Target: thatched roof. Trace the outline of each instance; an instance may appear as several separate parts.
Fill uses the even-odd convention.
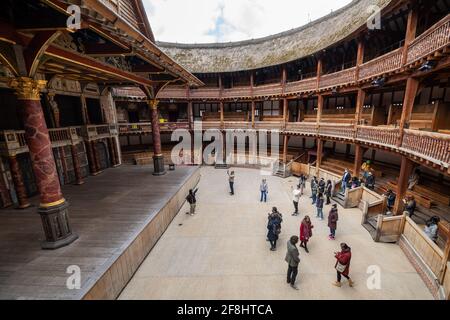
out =
[[[355,0],[348,5],[318,20],[312,22],[302,27],[260,39],[237,42],[209,44],[184,44],[161,42],[156,43],[159,47],[176,61],[193,73],[213,73],[249,70],[290,62],[316,53],[348,37],[366,25],[368,18],[374,13],[367,9],[374,5],[382,9],[388,5],[394,0]]]

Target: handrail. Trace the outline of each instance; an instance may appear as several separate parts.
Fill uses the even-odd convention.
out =
[[[286,83],[284,93],[281,81],[274,83],[266,84],[259,86],[241,86],[232,88],[224,89],[222,98],[220,88],[200,88],[191,90],[189,99],[213,99],[226,98],[230,99],[243,98],[254,98],[270,96],[287,96],[295,94],[300,94],[352,83],[380,76],[383,74],[402,70],[402,59],[405,46],[401,47],[365,62],[362,65],[327,74],[321,75],[318,89],[317,84],[317,76],[296,81]],[[413,63],[437,51],[450,44],[450,13],[419,36],[406,48],[407,52],[407,64]],[[173,89],[169,86],[160,93],[160,97],[169,98],[188,99],[187,88],[181,88]],[[173,97],[169,93],[170,89],[173,93]]]

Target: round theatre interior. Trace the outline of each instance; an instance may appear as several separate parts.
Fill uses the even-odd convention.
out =
[[[52,0],[19,0],[2,3],[8,10],[0,11],[0,155],[0,216],[5,222],[0,228],[1,277],[6,281],[0,284],[0,297],[13,298],[34,296],[23,284],[15,285],[26,268],[34,268],[36,282],[50,271],[62,278],[61,271],[42,261],[58,265],[57,257],[86,255],[87,262],[96,257],[92,273],[77,292],[66,292],[64,285],[56,285],[42,293],[43,297],[62,296],[77,299],[116,299],[183,205],[185,193],[199,182],[199,164],[193,161],[195,148],[203,150],[209,143],[183,150],[183,162],[173,163],[171,152],[177,143],[172,137],[175,131],[182,130],[192,137],[209,129],[217,130],[222,137],[235,132],[280,132],[278,159],[270,153],[253,164],[246,160],[242,167],[259,169],[264,164],[274,164],[272,174],[279,180],[302,175],[322,177],[333,182],[333,199],[343,208],[358,208],[361,212],[361,226],[375,241],[399,246],[436,299],[450,298],[450,14],[450,3],[444,0],[355,0],[339,10],[299,28],[263,38],[239,42],[211,44],[181,44],[156,41],[141,0],[74,1]],[[116,225],[117,215],[103,216],[109,207],[135,206],[130,194],[142,195],[142,186],[170,191],[156,196],[163,204],[148,217],[131,221],[134,227]],[[362,173],[362,164],[368,161],[375,180],[374,188],[358,187],[338,193],[345,168],[358,178]],[[248,158],[250,145],[245,142],[243,148],[225,149],[220,160],[216,154],[213,167],[219,171],[236,165],[227,161],[230,155]],[[66,30],[67,9],[70,4],[80,5],[82,20],[80,30]],[[434,243],[423,232],[424,225],[433,215],[440,218],[438,238]],[[417,206],[414,217],[406,216],[403,199],[413,196]],[[390,189],[396,194],[396,200],[388,216],[386,193]],[[123,228],[131,231],[112,243],[107,239]],[[99,261],[95,250],[104,242],[110,245]],[[379,16],[366,9],[374,6],[381,9]],[[419,179],[412,188],[409,179],[416,173]],[[105,195],[101,201],[94,196],[100,188]],[[370,23],[379,21],[379,29]]]

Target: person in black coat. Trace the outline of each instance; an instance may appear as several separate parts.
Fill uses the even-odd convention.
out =
[[[326,205],[329,205],[331,203],[331,199],[330,201],[332,194],[332,184],[331,180],[328,180],[327,183],[325,190],[325,194],[327,198]]]
[[[367,178],[366,177],[366,182],[365,184],[368,189],[374,190],[375,188],[375,176],[370,172],[369,171]]]

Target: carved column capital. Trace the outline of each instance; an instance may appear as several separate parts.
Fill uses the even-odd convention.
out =
[[[151,110],[157,110],[158,106],[160,101],[155,99],[153,100],[148,100],[148,102],[147,102]]]
[[[47,81],[43,80],[35,80],[31,78],[23,77],[14,78],[9,81],[9,86],[16,91],[16,94],[19,100],[25,100],[40,101],[40,97],[41,91],[47,86]]]

